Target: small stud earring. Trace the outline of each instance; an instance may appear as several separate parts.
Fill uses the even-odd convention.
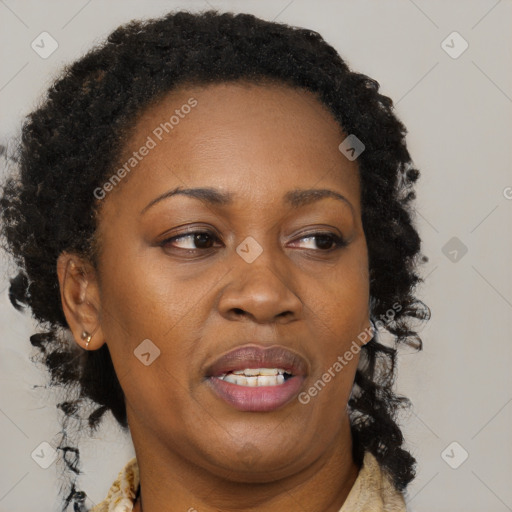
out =
[[[87,331],[83,331],[81,335],[81,338],[87,341],[85,343],[86,350],[88,350],[88,346],[92,338],[92,334],[91,336]]]

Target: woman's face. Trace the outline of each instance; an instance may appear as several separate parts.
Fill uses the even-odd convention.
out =
[[[129,424],[136,448],[180,457],[210,471],[242,481],[264,481],[296,472],[324,455],[347,429],[347,405],[359,357],[347,361],[343,356],[369,324],[369,288],[367,248],[361,220],[360,190],[357,162],[348,160],[337,147],[346,136],[326,108],[309,93],[282,85],[258,85],[239,83],[181,87],[150,108],[139,119],[115,170],[126,167],[120,183],[106,188],[98,221],[102,249],[98,266],[99,292],[97,341],[106,341],[126,399]],[[282,385],[280,376],[258,381],[263,387],[230,383],[217,377],[234,369],[275,368],[285,370],[293,358],[297,364]],[[259,353],[240,354],[223,365],[213,365],[220,356],[244,346],[265,348],[271,346],[285,348],[284,359],[264,361]],[[170,194],[177,189],[209,189],[204,192]],[[336,247],[337,236],[346,240],[346,246]],[[304,395],[317,382],[316,393]],[[344,358],[342,369],[334,364]]]

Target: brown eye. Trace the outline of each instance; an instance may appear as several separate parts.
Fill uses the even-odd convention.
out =
[[[193,250],[208,249],[212,248],[214,242],[218,239],[215,234],[207,231],[197,231],[195,232],[191,232],[175,236],[164,240],[161,245],[166,247],[170,246],[185,250]],[[181,246],[177,246],[178,242]]]
[[[332,250],[342,247],[347,245],[346,241],[342,238],[332,233],[313,233],[303,237],[298,240],[312,241],[313,247],[305,247],[306,249],[319,250],[326,252]],[[315,243],[316,239],[316,248],[314,247]]]

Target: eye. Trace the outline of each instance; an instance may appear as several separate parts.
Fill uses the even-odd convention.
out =
[[[178,241],[182,246],[176,248],[191,251],[194,251],[202,249],[211,249],[214,241],[219,241],[218,237],[213,233],[209,231],[194,231],[175,236],[167,239],[160,244],[165,247],[171,245],[175,248]]]
[[[319,250],[323,252],[328,252],[346,246],[347,242],[341,237],[333,233],[327,232],[318,232],[316,233],[312,233],[302,237],[298,240],[304,240],[311,243],[312,247],[305,247],[306,249]],[[316,239],[316,244],[319,249],[314,248]]]

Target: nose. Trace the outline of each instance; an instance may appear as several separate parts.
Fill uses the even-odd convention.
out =
[[[240,320],[248,317],[254,322],[259,324],[286,323],[298,320],[302,315],[303,304],[299,297],[289,287],[289,273],[278,270],[277,265],[269,263],[269,258],[264,258],[263,254],[251,264],[242,260],[238,262],[235,271],[230,273],[231,281],[223,290],[218,305],[221,315],[231,320]]]

